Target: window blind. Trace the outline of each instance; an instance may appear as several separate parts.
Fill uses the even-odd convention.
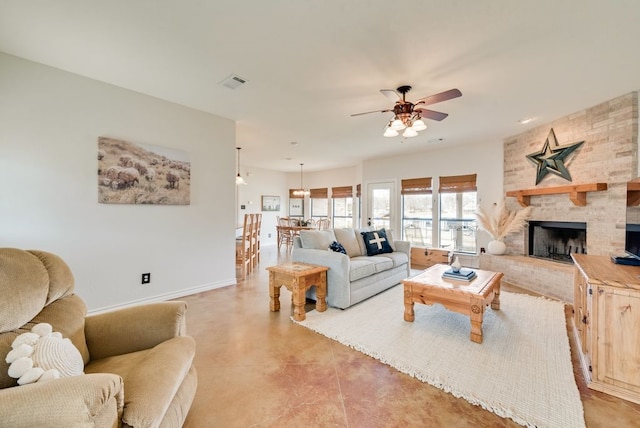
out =
[[[439,177],[439,193],[452,193],[473,192],[477,191],[476,180],[477,174],[467,174],[469,175],[449,176],[445,176]]]
[[[433,178],[429,177],[422,178],[406,179],[401,180],[401,195],[418,194],[432,194],[432,179]]]
[[[353,196],[353,190],[352,186],[343,186],[341,187],[332,187],[332,198],[348,198]]]
[[[316,189],[310,189],[310,198],[328,198],[328,188],[318,188]]]

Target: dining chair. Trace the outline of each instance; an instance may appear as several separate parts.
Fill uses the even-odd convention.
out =
[[[330,229],[331,227],[331,220],[328,218],[323,218],[318,220],[317,221],[316,223],[317,229],[323,230],[324,229]]]
[[[277,229],[278,239],[278,251],[284,243],[288,249],[291,246],[293,241],[292,238],[292,233],[291,229],[289,225],[289,218],[283,217],[278,219]]]
[[[252,268],[254,268],[259,264],[260,260],[260,241],[261,227],[261,223],[262,213],[257,213],[253,215],[252,229],[251,248]]]
[[[242,234],[240,238],[236,240],[236,267],[240,267],[241,278],[244,280],[252,270],[251,243],[251,237],[253,230],[253,218],[251,214],[245,214]]]

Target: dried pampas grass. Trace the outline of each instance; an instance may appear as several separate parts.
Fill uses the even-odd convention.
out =
[[[488,214],[480,205],[475,213],[481,229],[486,230],[495,240],[501,240],[508,235],[514,233],[518,232],[524,228],[527,224],[527,219],[531,216],[532,207],[527,207],[519,211],[510,211],[506,206],[505,202],[503,201],[494,206],[494,211]]]

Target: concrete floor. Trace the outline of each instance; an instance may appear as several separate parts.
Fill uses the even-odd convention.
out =
[[[187,316],[188,333],[196,339],[198,345],[195,363],[198,373],[198,390],[185,427],[430,427],[514,427],[518,425],[402,373],[343,345],[295,324],[291,320],[290,293],[282,286],[280,312],[269,312],[268,274],[265,268],[287,260],[288,255],[284,248],[279,253],[275,247],[263,247],[261,266],[245,280],[235,285],[181,298],[189,304]],[[575,343],[571,332],[570,337],[575,374],[584,407],[587,427],[640,427],[640,405],[587,389],[575,351]],[[525,291],[503,284],[503,290],[519,292]],[[307,304],[307,311],[315,307]]]

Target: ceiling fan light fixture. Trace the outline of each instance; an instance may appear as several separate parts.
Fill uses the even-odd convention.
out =
[[[391,127],[391,124],[389,124],[386,128],[384,133],[383,134],[384,137],[394,137],[399,135],[397,131]]]
[[[404,137],[414,137],[418,135],[417,131],[412,128],[406,128],[402,135]]]
[[[417,131],[421,131],[426,129],[427,127],[425,123],[420,119],[416,119],[418,120],[414,121],[412,126],[410,127],[414,130]]]
[[[406,126],[401,119],[396,118],[396,119],[392,121],[391,126],[392,129],[396,131],[398,131],[402,130],[406,128]]]
[[[393,112],[394,116],[392,120],[388,123],[383,134],[386,137],[391,137],[399,135],[399,132],[404,130],[402,137],[412,137],[417,136],[417,132],[428,129],[422,118],[438,121],[444,120],[449,114],[424,108],[427,106],[456,98],[462,96],[462,92],[456,88],[435,94],[420,98],[413,102],[406,100],[406,94],[411,90],[411,86],[407,85],[403,85],[394,90],[385,89],[379,90],[382,94],[391,98],[396,104],[391,108],[386,109],[353,114],[352,117],[373,113],[380,113]]]

